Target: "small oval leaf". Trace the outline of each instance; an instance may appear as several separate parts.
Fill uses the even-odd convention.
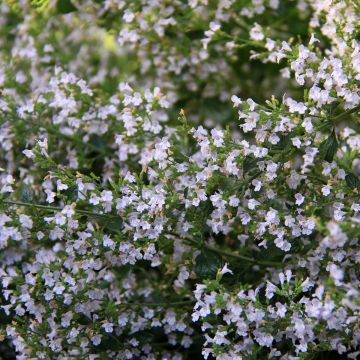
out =
[[[325,140],[320,144],[319,151],[321,158],[328,162],[332,162],[338,148],[338,143],[336,135],[334,129],[332,133],[326,140]]]
[[[355,175],[351,173],[350,173],[346,175],[345,178],[346,183],[349,188],[354,189],[356,188],[360,190],[360,182],[359,178]]]
[[[75,202],[77,200],[78,196],[78,186],[76,185],[72,185],[74,186],[71,186],[67,189],[65,190],[63,194],[72,202]]]
[[[32,202],[33,198],[31,188],[29,186],[25,185],[24,185],[21,187],[20,196],[21,201],[26,202]]]
[[[76,11],[77,9],[72,3],[70,0],[58,0],[57,3],[57,10],[62,14],[67,14]]]
[[[216,275],[219,268],[221,268],[224,266],[224,262],[221,256],[209,250],[202,250],[201,254],[196,257],[195,262],[194,270],[197,276],[204,279],[209,278],[215,278]]]

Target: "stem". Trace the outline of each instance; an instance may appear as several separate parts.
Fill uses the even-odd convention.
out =
[[[334,125],[335,123],[341,120],[345,117],[360,110],[360,105],[352,109],[350,109],[334,117],[331,117],[327,119],[324,120],[326,121],[322,123],[317,126],[317,129],[321,131],[327,127],[335,126]]]
[[[161,306],[168,305],[172,306],[190,304],[192,304],[196,301],[194,300],[183,300],[185,301],[167,302],[150,302],[132,303],[126,303],[122,305],[137,306]]]
[[[219,254],[231,257],[249,262],[256,264],[267,266],[275,266],[275,267],[279,266],[279,263],[270,261],[263,260],[259,260],[242,255],[232,252],[230,252],[210,246],[205,244],[206,249]],[[195,240],[189,239],[184,239],[187,241],[195,245],[199,245]]]
[[[6,200],[1,201],[7,204],[23,206],[32,207],[43,209],[51,211],[60,211],[64,208],[37,204],[22,202]],[[115,218],[118,216],[102,214],[98,213],[94,213],[90,211],[78,209],[76,209],[76,212],[87,215],[94,216],[109,218]]]
[[[340,114],[335,117],[332,118],[332,120],[336,122],[337,121],[341,120],[344,117],[351,114],[356,112],[360,110],[360,105],[356,106],[355,108],[351,109],[348,110]]]
[[[279,267],[279,263],[270,261],[262,260],[258,260],[242,255],[212,247],[206,247],[211,251],[216,252],[223,255],[227,256],[232,257],[246,261],[256,264],[267,266]]]

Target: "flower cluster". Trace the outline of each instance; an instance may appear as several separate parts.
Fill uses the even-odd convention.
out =
[[[224,0],[152,1],[4,0],[0,6],[0,354],[6,359],[234,359],[270,359],[357,358],[360,354],[360,246],[360,78],[359,7],[354,0]]]

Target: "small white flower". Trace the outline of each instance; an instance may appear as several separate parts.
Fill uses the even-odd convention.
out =
[[[108,322],[105,322],[102,326],[104,329],[106,333],[112,333],[113,331],[113,324]]]
[[[22,214],[19,217],[20,225],[21,223],[22,227],[29,229],[31,229],[33,225],[33,221],[32,220],[29,216]]]
[[[256,188],[253,190],[257,192],[260,191],[261,187],[262,187],[262,183],[261,181],[257,179],[253,179],[252,181],[252,185]]]
[[[23,153],[27,158],[31,158],[31,159],[35,157],[35,156],[32,150],[25,149],[24,151],[23,149]]]
[[[265,37],[263,33],[263,30],[261,26],[257,23],[256,22],[250,31],[250,37],[252,40],[259,41],[263,40]]]
[[[231,99],[232,103],[233,101],[234,107],[239,107],[240,104],[241,106],[242,101],[238,96],[234,95],[231,96]]]
[[[266,287],[265,294],[266,298],[271,299],[274,295],[277,289],[277,287],[273,284],[271,282],[267,281],[267,285]]]
[[[226,263],[219,273],[219,274],[223,275],[227,273],[232,274],[234,273],[228,268],[228,264]]]
[[[56,184],[57,186],[57,190],[60,191],[68,189],[68,186],[67,185],[62,183],[61,180],[57,180]]]
[[[332,187],[331,185],[326,185],[324,186],[323,186],[321,190],[323,195],[326,196],[328,196],[330,194]]]
[[[300,206],[303,202],[304,202],[305,198],[302,194],[298,193],[296,195],[295,193],[296,205]]]
[[[127,8],[124,12],[123,17],[124,21],[128,23],[132,22],[135,17],[134,13],[132,12],[128,9]]]

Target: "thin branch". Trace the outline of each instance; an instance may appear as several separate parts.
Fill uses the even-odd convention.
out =
[[[246,261],[251,263],[256,264],[267,266],[278,267],[280,263],[264,260],[258,260],[253,258],[238,254],[235,252],[230,252],[217,248],[210,246],[205,244],[204,247],[208,250],[225,256],[232,257],[237,259]],[[188,238],[184,239],[184,240],[189,242],[193,244],[194,245],[199,245],[196,241]]]
[[[63,208],[44,205],[31,203],[22,202],[6,200],[4,200],[1,202],[8,204],[22,206],[33,207],[51,211],[55,211],[59,212],[63,210]],[[75,209],[75,211],[81,214],[92,216],[102,217],[107,218],[118,218],[118,216],[108,214],[104,214],[96,213],[90,211],[78,209]]]

